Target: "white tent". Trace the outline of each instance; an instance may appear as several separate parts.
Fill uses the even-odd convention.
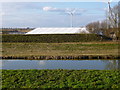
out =
[[[27,34],[70,34],[83,33],[88,33],[90,32],[85,29],[87,28],[37,28],[31,31],[26,33]]]

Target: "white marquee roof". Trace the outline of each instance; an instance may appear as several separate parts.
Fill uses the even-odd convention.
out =
[[[37,28],[31,31],[26,33],[27,34],[69,34],[82,33],[90,33],[85,29],[87,28]]]

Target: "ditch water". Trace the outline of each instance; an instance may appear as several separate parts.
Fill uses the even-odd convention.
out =
[[[70,69],[74,70],[87,69],[105,70],[119,69],[120,71],[120,60],[0,60],[0,69],[7,69],[11,70],[20,69]]]

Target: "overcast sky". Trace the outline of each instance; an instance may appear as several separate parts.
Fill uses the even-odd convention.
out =
[[[70,16],[68,13],[69,11],[76,10],[74,11],[73,20],[73,26],[76,27],[84,26],[89,23],[95,21],[100,20],[100,21],[105,19],[105,11],[107,7],[107,4],[103,2],[48,2],[50,3],[46,2],[8,2],[6,3],[2,3],[2,6],[0,11],[0,15],[2,15],[2,27],[17,27],[15,28],[24,27],[35,27],[33,28],[40,27],[70,27]],[[112,7],[118,3],[114,2],[112,2],[111,5]]]

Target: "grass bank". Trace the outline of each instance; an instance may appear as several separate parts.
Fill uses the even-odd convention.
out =
[[[54,56],[52,57],[59,56],[75,56],[73,57],[82,56],[91,56],[89,55],[96,56],[107,56],[105,55],[110,56],[118,56],[118,48],[119,44],[116,42],[85,42],[79,43],[81,42],[77,43],[79,42],[75,43],[2,43],[2,56],[5,57],[24,57],[45,56]],[[112,59],[114,59],[113,57]]]
[[[101,89],[110,88],[120,88],[120,71],[118,70],[3,70],[2,73],[2,88],[103,88]]]

